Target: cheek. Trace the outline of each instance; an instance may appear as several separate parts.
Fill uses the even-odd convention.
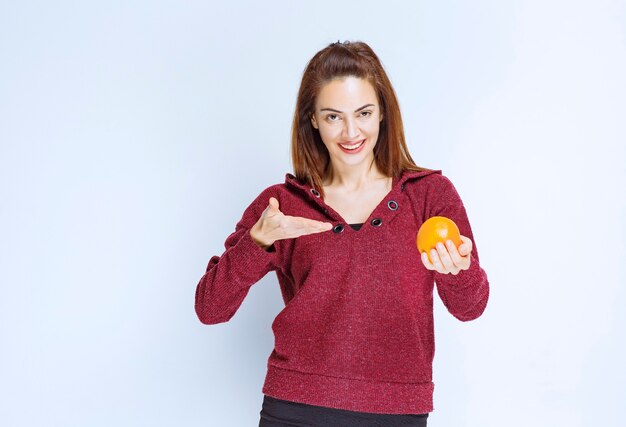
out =
[[[339,133],[336,128],[325,126],[323,126],[319,128],[319,130],[320,136],[325,144],[333,143],[336,138],[337,140],[338,134]]]
[[[374,120],[367,124],[367,125],[364,129],[368,134],[370,136],[377,136],[379,132],[380,128],[380,123]]]

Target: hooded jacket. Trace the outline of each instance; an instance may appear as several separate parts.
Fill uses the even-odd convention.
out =
[[[202,323],[211,324],[226,322],[235,314],[252,286],[270,271],[276,272],[285,306],[272,323],[276,344],[268,360],[268,370],[262,392],[267,395],[279,399],[345,410],[393,414],[419,414],[433,411],[432,365],[434,353],[433,297],[435,284],[440,297],[449,312],[461,321],[473,320],[483,313],[488,300],[489,286],[486,274],[479,264],[478,254],[464,206],[454,186],[440,171],[427,170],[420,172],[404,172],[400,178],[394,178],[391,190],[358,231],[350,227],[340,215],[324,202],[317,191],[287,173],[285,183],[266,188],[247,208],[232,234],[226,240],[224,254],[211,258],[196,290],[195,310]],[[455,275],[432,272],[423,266],[416,245],[417,232],[422,223],[431,216],[446,216],[457,224],[462,235],[469,237],[473,243],[470,268]],[[284,215],[299,216],[335,224],[330,231],[275,242],[268,252],[253,243],[249,232],[269,203],[269,197],[276,197]]]

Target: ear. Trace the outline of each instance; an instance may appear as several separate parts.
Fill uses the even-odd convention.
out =
[[[312,126],[316,129],[318,129],[318,127],[315,116],[314,117],[314,113],[313,115],[312,113],[310,117]]]

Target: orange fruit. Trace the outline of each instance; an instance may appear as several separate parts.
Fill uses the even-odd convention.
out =
[[[416,241],[418,250],[420,253],[426,252],[430,261],[430,250],[435,249],[438,242],[444,243],[448,240],[452,240],[457,248],[462,242],[459,230],[456,224],[449,218],[441,216],[434,216],[425,221],[420,228],[418,232]]]

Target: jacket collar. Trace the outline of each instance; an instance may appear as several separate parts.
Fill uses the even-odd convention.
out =
[[[403,172],[402,176],[398,179],[397,183],[394,183],[394,186],[400,186],[401,192],[407,182],[420,179],[421,178],[433,174],[440,174],[443,172],[440,170],[436,170],[426,169],[418,172],[416,171],[407,171]]]
[[[442,170],[436,170],[427,169],[418,172],[416,171],[404,171],[399,179],[394,178],[392,186],[392,193],[399,185],[401,192],[407,181],[416,180],[425,176],[436,173],[441,174]],[[317,190],[311,187],[306,183],[297,179],[293,174],[287,173],[285,177],[285,183],[305,191],[314,196]]]
[[[376,218],[379,220],[387,221],[392,219],[399,211],[398,206],[398,202],[400,195],[404,189],[405,185],[409,182],[418,180],[423,177],[436,173],[441,173],[441,170],[424,170],[419,172],[405,171],[398,179],[394,178],[391,191],[387,196],[388,201],[393,205],[395,202],[395,209],[387,211],[383,207],[381,215]],[[303,194],[303,196],[315,205],[329,217],[338,222],[344,222],[340,215],[324,202],[318,190],[299,180],[292,173],[287,173],[285,179],[286,185],[293,187]]]

